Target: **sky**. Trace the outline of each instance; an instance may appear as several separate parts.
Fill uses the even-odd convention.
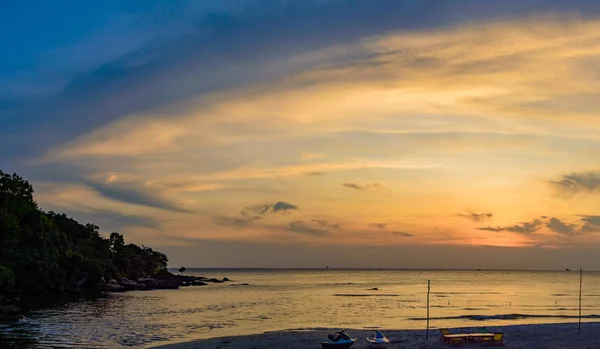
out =
[[[0,14],[0,169],[26,177],[36,189],[35,197],[42,210],[64,212],[78,220],[98,224],[105,235],[118,230],[129,241],[166,252],[173,267],[301,267],[584,269],[600,270],[600,126],[600,5],[597,1],[527,0],[484,1],[472,0],[192,0],[7,1]]]

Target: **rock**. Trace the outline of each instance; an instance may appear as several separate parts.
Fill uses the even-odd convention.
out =
[[[207,284],[206,282],[202,281],[192,281],[190,284],[190,285],[195,286],[206,286]]]
[[[150,290],[155,289],[151,286],[146,284],[140,283],[138,285],[137,283],[136,290]]]
[[[135,282],[129,279],[125,278],[121,278],[119,281],[119,284],[127,290],[132,290],[137,289],[138,284]]]
[[[225,276],[222,280],[223,282],[227,282],[232,281],[226,277]]]
[[[108,283],[106,284],[104,284],[102,288],[104,291],[111,292],[124,292],[126,291],[125,287],[122,286],[118,284]]]
[[[245,283],[241,284],[231,284],[231,286],[249,286],[249,285],[248,283]]]
[[[225,281],[214,278],[212,278],[208,280],[209,282],[216,283],[222,283]]]
[[[118,284],[117,280],[113,279],[109,279],[111,280],[107,281],[107,284]]]
[[[0,321],[15,321],[20,319],[24,317],[19,308],[13,305],[8,305],[10,306],[0,306]]]
[[[152,283],[156,283],[157,281],[156,279],[152,278],[138,278],[137,281],[139,283],[147,284]]]
[[[379,290],[379,289],[375,287],[376,288],[371,288],[367,290],[373,290],[374,291]]]
[[[133,286],[137,285],[137,283],[129,279],[125,278],[121,278],[119,281],[119,284],[124,285]]]
[[[179,289],[179,284],[170,284],[166,283],[164,284],[158,284],[154,286],[157,289]]]

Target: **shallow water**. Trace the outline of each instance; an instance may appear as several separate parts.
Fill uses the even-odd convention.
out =
[[[0,348],[88,348],[145,347],[200,338],[254,333],[293,328],[370,328],[417,329],[425,327],[427,288],[427,280],[431,280],[430,311],[431,327],[463,327],[486,324],[495,326],[525,323],[552,323],[576,321],[578,313],[579,274],[574,272],[475,271],[342,270],[332,269],[310,270],[293,270],[193,269],[187,272],[192,275],[233,279],[232,283],[187,287],[176,290],[139,291],[111,295],[106,298],[74,302],[47,309],[32,310],[24,321],[12,326],[0,325]],[[584,273],[583,302],[582,308],[585,321],[596,321],[600,316],[600,273]],[[249,283],[249,286],[232,286],[241,283]]]

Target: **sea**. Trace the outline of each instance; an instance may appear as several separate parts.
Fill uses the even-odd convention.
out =
[[[451,327],[498,326],[516,324],[577,322],[579,317],[580,272],[576,271],[427,270],[324,269],[191,269],[184,272],[189,275],[232,279],[229,283],[183,287],[178,290],[137,291],[113,294],[94,299],[82,299],[28,311],[25,319],[14,324],[0,324],[0,349],[110,348],[140,348],[205,338],[259,333],[289,329],[425,329],[428,315],[430,328]],[[600,272],[584,272],[582,280],[581,309],[582,321],[600,321]]]

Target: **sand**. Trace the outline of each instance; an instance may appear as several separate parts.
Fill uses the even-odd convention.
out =
[[[592,348],[596,349],[600,348],[600,322],[582,323],[580,334],[577,323],[523,325],[506,326],[498,327],[485,323],[480,324],[495,332],[504,332],[504,348],[522,349],[529,348],[574,348],[581,349]],[[225,337],[199,340],[190,342],[172,344],[155,347],[162,349],[244,349],[281,348],[298,349],[321,348],[320,342],[326,339],[328,334],[340,329],[320,330],[287,330],[254,335]],[[382,330],[392,343],[387,348],[447,348],[451,347],[439,340],[440,335],[439,330],[433,328],[430,332],[430,340],[425,342],[425,330]],[[361,349],[368,348],[365,337],[374,333],[370,330],[345,329],[351,336],[360,339],[352,348]],[[476,332],[476,328],[451,328],[451,332],[463,333]],[[461,346],[465,348],[481,348],[481,343],[470,343]]]

